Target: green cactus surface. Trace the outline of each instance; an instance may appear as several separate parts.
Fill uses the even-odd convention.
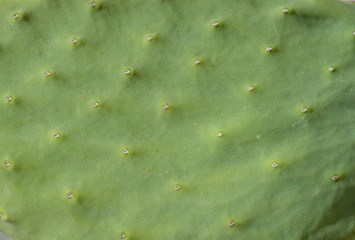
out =
[[[355,240],[355,94],[355,4],[332,0],[38,0],[0,0],[0,230],[15,240],[244,240]]]

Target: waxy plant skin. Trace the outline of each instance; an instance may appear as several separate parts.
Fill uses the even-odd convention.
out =
[[[100,0],[0,0],[0,230],[15,240],[256,240],[355,240],[355,93],[355,4],[336,0]]]

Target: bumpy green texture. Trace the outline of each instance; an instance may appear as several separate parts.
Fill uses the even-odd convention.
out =
[[[17,240],[112,240],[116,239],[145,240],[326,240],[355,239],[355,136],[354,132],[355,34],[355,5],[329,0],[103,0],[90,2],[85,0],[0,0],[0,214],[0,230]]]

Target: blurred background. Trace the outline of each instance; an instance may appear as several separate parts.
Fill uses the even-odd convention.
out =
[[[0,240],[13,240],[10,238],[4,234],[0,232]]]

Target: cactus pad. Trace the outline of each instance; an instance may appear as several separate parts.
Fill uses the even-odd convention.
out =
[[[111,240],[118,239],[141,240],[233,240],[349,240],[355,238],[355,149],[354,119],[355,49],[355,5],[333,0],[271,0],[265,1],[243,0],[97,0],[0,0],[0,230],[17,240]]]

